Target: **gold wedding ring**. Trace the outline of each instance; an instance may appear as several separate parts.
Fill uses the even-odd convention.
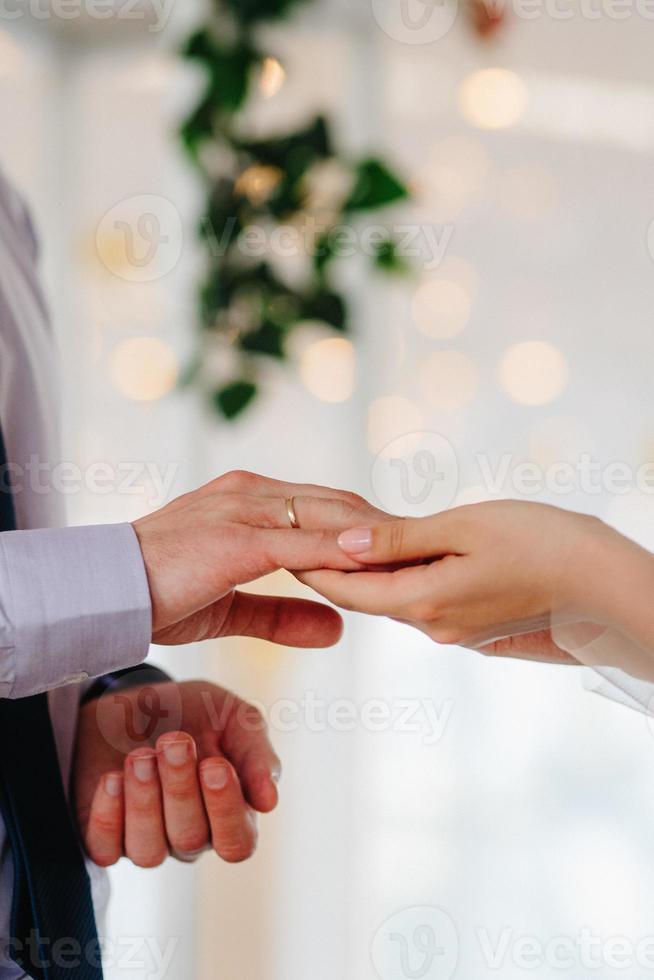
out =
[[[286,510],[291,529],[299,529],[300,525],[296,515],[294,503],[295,497],[289,497],[285,499]]]

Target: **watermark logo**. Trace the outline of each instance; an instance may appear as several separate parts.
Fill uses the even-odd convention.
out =
[[[181,256],[183,247],[183,228],[180,214],[171,201],[160,195],[145,194],[128,197],[111,207],[102,217],[96,230],[96,247],[98,256],[103,265],[113,274],[129,282],[152,282],[165,277],[175,268]]]
[[[459,950],[457,930],[451,917],[441,909],[425,906],[403,909],[385,921],[376,932],[371,946],[371,956],[374,967],[380,980],[450,980],[457,969]]]
[[[392,39],[404,44],[421,45],[432,43],[445,37],[454,25],[458,14],[458,0],[372,0],[372,10],[375,20],[381,29]]]
[[[372,698],[359,702],[344,697],[328,699],[309,689],[297,699],[282,698],[270,703],[238,701],[231,695],[218,704],[208,687],[200,696],[207,727],[218,735],[233,723],[244,733],[267,731],[286,734],[302,732],[318,736],[330,733],[346,735],[357,732],[373,735],[388,733],[419,739],[424,746],[435,747],[444,737],[454,713],[455,701],[447,697],[438,703],[429,698],[397,697],[392,699]],[[140,688],[138,673],[131,673],[129,689],[109,688],[96,702],[96,723],[106,742],[113,748],[126,754],[134,749],[154,745],[162,734],[181,729],[183,724],[182,698],[177,684],[149,684],[146,671]]]
[[[451,443],[441,434],[425,431],[409,433],[396,438],[378,453],[372,465],[371,482],[373,490],[381,506],[391,513],[415,517],[428,515],[449,507],[457,494],[459,473],[456,453]]]
[[[181,729],[183,718],[182,700],[179,688],[174,684],[148,684],[145,674],[143,687],[138,687],[138,673],[129,678],[134,686],[127,690],[109,689],[95,702],[97,726],[107,744],[126,755],[135,749],[154,745],[160,736],[168,732]]]

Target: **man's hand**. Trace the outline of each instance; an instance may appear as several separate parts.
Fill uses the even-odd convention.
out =
[[[243,472],[229,473],[134,523],[148,577],[153,609],[153,641],[162,644],[177,644],[226,635],[250,635],[289,645],[322,647],[335,643],[343,628],[339,613],[322,604],[289,598],[256,596],[233,589],[283,567],[295,572],[322,568],[352,570],[362,567],[338,547],[335,532],[326,529],[347,526],[347,521],[371,518],[372,511],[357,509],[363,502],[350,493],[314,486],[285,483]],[[300,513],[308,514],[311,520],[306,529],[290,529],[284,499],[294,495]]]
[[[265,726],[258,710],[227,691],[208,682],[169,683],[108,693],[81,708],[73,777],[74,802],[81,836],[90,857],[101,866],[112,865],[124,855],[140,867],[157,867],[170,853],[182,860],[189,860],[210,846],[227,862],[243,861],[254,852],[257,836],[255,811],[270,812],[276,805],[280,763],[266,735]]]

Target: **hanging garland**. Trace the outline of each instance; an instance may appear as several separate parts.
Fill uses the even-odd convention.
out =
[[[261,27],[285,17],[307,0],[213,0],[213,21],[196,31],[185,44],[183,55],[202,67],[207,80],[202,97],[180,130],[183,142],[206,187],[207,204],[199,232],[206,257],[206,272],[199,299],[202,340],[199,353],[182,380],[202,385],[216,410],[227,419],[237,418],[257,396],[264,359],[288,360],[289,337],[304,323],[315,320],[344,335],[349,329],[347,300],[334,285],[333,268],[339,256],[339,231],[364,214],[369,214],[408,197],[407,187],[382,160],[373,157],[352,161],[343,156],[335,144],[328,119],[319,114],[296,131],[261,140],[249,139],[243,123],[243,113],[256,85],[274,88],[284,76],[283,68],[270,52],[261,50],[257,41]],[[307,267],[299,284],[281,277],[267,247],[276,231],[303,233]],[[373,268],[389,274],[406,270],[391,233],[382,233],[368,250]],[[469,15],[478,36],[489,37],[500,23],[502,6],[494,7],[491,0],[466,0]],[[332,186],[332,201],[320,203],[321,187]]]
[[[373,157],[349,162],[336,148],[327,118],[320,114],[296,131],[261,140],[251,140],[243,131],[242,114],[255,85],[275,84],[275,73],[283,77],[283,68],[269,52],[260,49],[255,39],[262,25],[281,18],[306,0],[215,0],[215,22],[196,31],[186,44],[183,55],[201,65],[207,78],[203,97],[180,130],[184,144],[206,185],[207,204],[199,232],[206,257],[206,276],[200,290],[201,351],[183,380],[203,385],[216,409],[228,420],[237,417],[257,397],[263,359],[286,360],[290,334],[306,321],[318,321],[342,335],[349,330],[347,299],[333,286],[332,267],[339,257],[338,230],[361,214],[370,213],[409,196],[406,187],[384,162]],[[275,229],[302,234],[308,264],[300,284],[284,281],[261,245],[273,239]],[[387,273],[405,268],[391,235],[383,233],[371,247],[372,266]],[[325,181],[342,189],[341,197],[326,210],[315,203]]]

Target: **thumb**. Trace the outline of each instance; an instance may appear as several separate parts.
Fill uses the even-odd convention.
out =
[[[338,612],[330,606],[318,602],[292,597],[258,595],[237,591],[231,594],[231,600],[219,600],[183,620],[156,633],[153,642],[164,645],[176,645],[227,636],[249,636],[288,646],[311,648],[323,648],[336,644],[342,635],[343,623]]]
[[[400,519],[366,528],[351,528],[341,533],[338,538],[338,544],[345,553],[367,564],[383,563],[388,564],[422,560],[447,554],[453,551],[445,534],[448,524],[444,514],[426,518]]]

